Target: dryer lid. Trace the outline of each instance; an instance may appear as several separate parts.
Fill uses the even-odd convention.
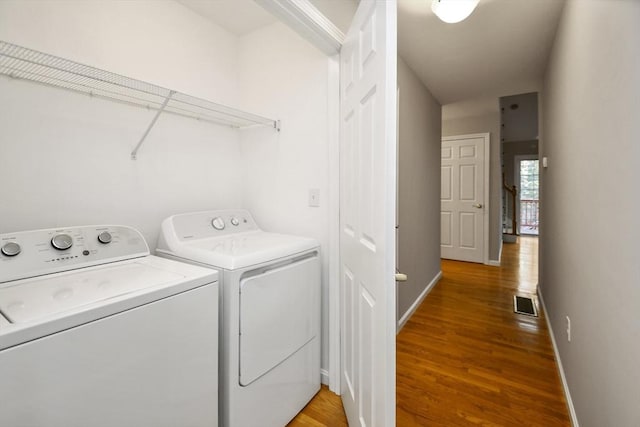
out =
[[[184,275],[174,272],[161,269],[139,261],[126,261],[109,265],[12,282],[11,286],[0,287],[0,312],[12,323],[26,323],[80,309],[87,306],[148,288],[159,286],[186,279]]]
[[[315,249],[319,246],[315,239],[260,231],[249,232],[233,234],[225,237],[209,238],[177,243],[168,249],[158,249],[158,252],[168,253],[180,257],[222,269],[233,270],[260,264]]]

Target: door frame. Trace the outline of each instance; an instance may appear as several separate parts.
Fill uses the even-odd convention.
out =
[[[340,170],[340,54],[329,57],[328,99],[329,143],[329,284],[329,329],[328,333],[329,359],[326,373],[329,389],[339,395],[341,390],[341,323],[340,255],[340,182],[339,178]]]
[[[491,171],[490,166],[490,132],[484,133],[466,134],[442,137],[442,142],[454,140],[483,138],[484,142],[484,169],[483,196],[485,209],[483,211],[483,263],[486,265],[491,265],[489,255],[489,242],[490,220],[490,186],[490,175]]]
[[[323,383],[328,383],[329,389],[336,394],[341,395],[341,323],[340,252],[339,248],[340,238],[340,190],[339,183],[340,161],[340,52],[346,36],[307,0],[254,0],[260,5],[327,55],[328,73],[328,97],[327,101],[329,126],[328,133],[329,181],[328,199],[329,213],[329,227],[328,262],[329,266],[328,283],[328,322],[329,330],[326,342],[323,335],[323,343],[328,346],[328,366],[321,373]],[[395,320],[392,326],[396,328]]]
[[[539,178],[538,184],[540,189],[540,163],[538,154],[527,154],[523,155],[514,155],[514,184],[517,185],[518,190],[517,195],[516,211],[514,214],[517,219],[518,228],[520,228],[522,224],[521,223],[520,211],[522,191],[521,190],[520,161],[525,160],[539,160]],[[518,230],[518,235],[520,234],[520,230]]]

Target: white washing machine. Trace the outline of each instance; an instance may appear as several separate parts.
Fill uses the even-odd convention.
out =
[[[220,425],[227,427],[280,427],[286,425],[320,389],[320,267],[318,243],[315,239],[264,232],[259,229],[251,215],[245,210],[223,210],[175,215],[163,221],[157,251],[158,255],[217,269],[220,273],[221,293],[220,366]]]
[[[91,226],[0,234],[0,425],[22,427],[177,427],[209,427],[217,425],[217,371],[218,291],[217,273],[211,270],[152,256],[142,235],[134,229],[120,226]]]

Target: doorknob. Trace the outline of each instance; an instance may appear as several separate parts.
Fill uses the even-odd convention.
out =
[[[479,209],[483,207],[483,205],[481,204],[474,204],[473,207],[478,208],[479,208]]]
[[[398,282],[403,282],[407,281],[408,278],[406,274],[400,273],[396,273],[395,276],[395,281]]]

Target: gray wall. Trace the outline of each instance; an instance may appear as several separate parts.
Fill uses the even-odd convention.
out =
[[[502,229],[501,225],[502,217],[502,184],[500,154],[501,150],[500,141],[500,115],[497,106],[495,113],[486,114],[478,116],[458,117],[442,121],[442,136],[451,136],[478,133],[490,132],[490,180],[489,197],[490,201],[489,222],[489,259],[497,261],[499,257],[500,248],[502,243]],[[496,98],[496,106],[499,100]]]
[[[502,116],[501,141],[506,142],[536,140],[538,139],[538,93],[530,93],[501,97],[499,102]],[[516,109],[511,108],[512,105],[517,105]]]
[[[514,179],[515,173],[515,156],[526,155],[538,155],[538,141],[521,141],[517,142],[502,143],[503,163],[504,167],[505,179],[508,185],[515,185],[519,188],[519,183],[515,183]]]
[[[640,1],[597,1],[569,0],[566,5],[545,76],[543,96],[543,136],[540,154],[549,158],[549,168],[542,171],[541,287],[575,408],[581,427],[600,426],[640,426],[640,317],[638,311],[640,304],[640,233],[638,187],[640,180],[640,143]],[[571,316],[572,340],[567,342],[565,316]]]
[[[398,283],[398,320],[406,313],[428,285],[440,271],[440,156],[441,134],[441,106],[401,58],[398,58],[398,83],[400,91],[399,104],[399,125],[398,222],[400,226],[398,237],[398,269],[408,275],[408,282]]]

